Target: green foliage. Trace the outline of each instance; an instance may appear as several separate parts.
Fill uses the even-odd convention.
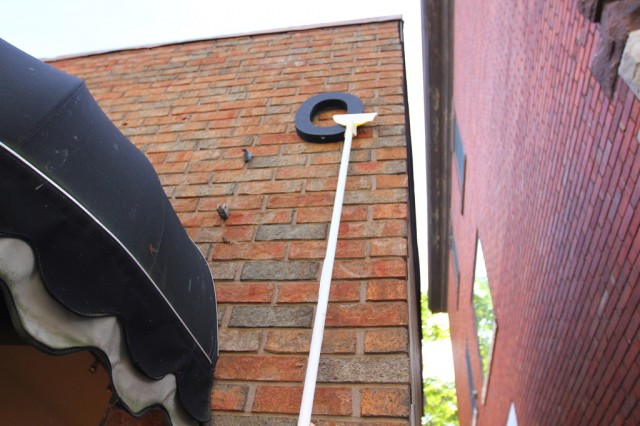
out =
[[[424,415],[422,419],[422,425],[433,426],[449,426],[458,425],[457,402],[455,384],[452,382],[443,381],[436,378],[426,378],[423,382],[423,390],[426,400],[426,407]]]
[[[495,317],[492,299],[487,277],[478,278],[474,281],[473,294],[473,302],[480,354],[481,355],[483,376],[486,376],[493,337],[495,322]]]
[[[425,398],[425,406],[424,415],[422,419],[422,424],[430,426],[445,426],[458,425],[457,398],[454,381],[446,381],[436,378],[423,378],[423,394]],[[423,340],[427,342],[435,342],[450,339],[450,332],[448,318],[447,314],[433,314],[427,307],[427,297],[423,294],[421,298],[422,330]]]
[[[423,294],[421,297],[422,324],[423,339],[430,342],[443,340],[451,338],[449,328],[448,317],[446,313],[434,314],[427,308],[427,297]]]

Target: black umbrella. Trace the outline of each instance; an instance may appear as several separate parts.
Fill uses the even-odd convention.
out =
[[[148,160],[122,135],[101,110],[81,80],[53,68],[0,40],[0,215],[0,283],[14,327],[25,340],[42,350],[56,354],[86,348],[96,349],[108,364],[115,393],[131,411],[138,412],[151,405],[162,404],[175,422],[209,420],[213,368],[218,356],[216,303],[212,277],[208,265],[187,235],[165,195],[155,172]]]

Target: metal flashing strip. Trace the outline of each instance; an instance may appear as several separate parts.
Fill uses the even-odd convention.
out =
[[[38,169],[28,162],[14,151],[2,141],[0,141],[0,147],[36,173],[77,206],[109,235],[124,251],[128,255],[147,278],[176,317],[204,355],[208,362],[212,364],[212,359],[204,349],[200,343],[170,302],[162,292],[157,284],[136,258],[118,238],[99,220],[77,200]]]
[[[424,408],[424,399],[422,381],[422,345],[421,300],[421,276],[418,243],[416,204],[415,194],[416,190],[413,148],[413,142],[411,129],[408,84],[407,80],[406,51],[402,37],[404,29],[401,21],[398,30],[401,38],[403,65],[403,82],[405,117],[405,132],[407,157],[408,195],[408,219],[409,224],[407,235],[407,300],[409,308],[409,351],[411,374],[411,403],[410,416],[413,425],[422,417]]]

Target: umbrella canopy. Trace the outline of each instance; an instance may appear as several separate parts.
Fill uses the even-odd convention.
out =
[[[136,412],[152,405],[162,404],[175,422],[205,422],[209,419],[213,368],[218,357],[216,304],[212,277],[206,261],[188,237],[164,193],[156,173],[145,156],[126,139],[104,114],[81,80],[53,68],[0,40],[0,232],[0,283],[13,325],[25,340],[42,350],[55,353],[86,348],[97,349],[107,361],[115,391],[127,407]]]

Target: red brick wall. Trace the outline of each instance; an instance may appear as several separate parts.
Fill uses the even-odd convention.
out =
[[[82,77],[111,119],[152,160],[169,197],[188,232],[212,265],[219,305],[220,351],[212,402],[215,424],[294,424],[299,407],[321,264],[324,256],[342,143],[315,144],[302,141],[295,133],[294,116],[301,103],[313,95],[330,91],[345,91],[361,97],[367,110],[380,113],[373,125],[362,128],[354,142],[343,214],[314,409],[316,425],[352,424],[349,420],[372,420],[368,424],[407,424],[410,409],[407,288],[407,176],[402,54],[397,21],[381,23],[207,41],[120,52],[54,62],[55,66]],[[214,209],[225,202],[232,214],[223,222]],[[241,148],[248,148],[255,157],[248,163],[243,162]]]
[[[505,424],[510,404],[514,400],[519,424],[564,425],[640,423],[640,310],[640,234],[640,195],[638,138],[640,104],[621,80],[614,98],[606,98],[589,69],[597,41],[598,25],[589,23],[576,10],[577,1],[511,2],[458,0],[455,7],[454,88],[455,109],[467,159],[464,215],[459,214],[461,196],[454,164],[452,179],[452,227],[460,263],[460,296],[457,310],[453,278],[450,274],[449,303],[462,425],[471,423],[469,391],[464,358],[465,340],[469,342],[475,386],[478,393],[479,425]],[[486,402],[482,404],[482,380],[471,303],[476,233],[482,242],[499,327]]]

